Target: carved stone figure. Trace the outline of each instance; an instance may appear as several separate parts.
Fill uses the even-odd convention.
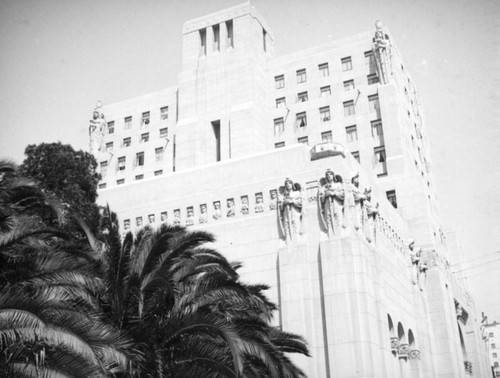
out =
[[[355,171],[351,176],[350,182],[346,184],[344,189],[345,197],[344,205],[345,207],[345,211],[349,220],[353,226],[356,230],[360,230],[362,226],[362,206],[363,202],[366,198],[359,188],[359,173]]]
[[[409,239],[407,245],[407,251],[405,251],[409,254],[411,265],[411,279],[413,284],[415,285],[417,284],[418,276],[418,269],[419,257],[417,254],[417,250],[414,245],[415,244],[413,239]]]
[[[376,29],[375,34],[373,38],[373,52],[375,60],[376,69],[379,79],[382,84],[387,84],[389,81],[389,71],[392,71],[391,66],[391,45],[390,40],[388,35],[384,32],[382,24],[379,20],[375,22]]]
[[[100,110],[101,105],[99,101],[95,109],[94,109],[92,118],[90,121],[89,129],[90,145],[90,152],[94,154],[103,149],[103,140],[106,128],[106,123],[104,115]]]
[[[194,225],[194,214],[193,207],[192,209],[191,207],[187,209],[187,213],[186,226],[190,226]]]
[[[423,291],[425,287],[428,265],[426,261],[422,256],[422,252],[420,247],[417,251],[417,256],[419,257],[418,270],[418,284],[421,291]]]
[[[207,218],[207,208],[206,204],[202,204],[201,206],[200,204],[200,210],[199,223],[202,224],[207,223],[208,219]]]
[[[228,218],[236,216],[235,215],[235,210],[234,201],[232,198],[227,200],[227,212],[226,214]]]
[[[255,213],[259,213],[264,212],[264,207],[263,198],[262,194],[258,194],[256,197]]]
[[[243,215],[248,215],[249,213],[248,197],[246,196],[242,196],[244,197],[241,197],[242,204],[241,206],[241,210],[240,210]]]
[[[160,219],[162,223],[167,221],[167,212],[165,211],[163,212],[161,212],[161,216]]]
[[[344,190],[342,184],[338,179],[339,176],[335,176],[333,171],[327,170],[324,177],[321,181],[321,186],[318,191],[318,205],[322,207],[320,213],[322,222],[329,236],[341,233],[341,229],[344,225],[343,218],[344,196]]]
[[[274,189],[270,191],[270,198],[269,209],[272,210],[276,210],[278,207],[278,198],[277,191]]]
[[[143,218],[141,217],[137,217],[136,220],[136,226],[138,227],[142,227],[143,223]]]
[[[212,214],[213,219],[218,220],[221,218],[221,214],[220,203],[221,202],[217,201],[213,203],[214,209],[213,216]]]
[[[366,238],[370,242],[374,241],[376,236],[376,229],[375,225],[378,212],[378,208],[379,204],[373,205],[371,202],[371,193],[372,189],[369,187],[365,189],[364,193],[365,199],[363,202],[363,218],[364,230]]]
[[[176,226],[180,226],[181,222],[181,214],[179,209],[175,209],[177,210],[174,210],[174,214],[173,225]]]
[[[287,178],[282,189],[282,196],[278,202],[280,213],[280,224],[287,243],[291,242],[298,237],[298,235],[302,234],[302,195],[300,185],[294,184],[292,180]]]
[[[154,224],[155,222],[155,216],[154,214],[150,214],[148,217],[148,220],[150,224]]]

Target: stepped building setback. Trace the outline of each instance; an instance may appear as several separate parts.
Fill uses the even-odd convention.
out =
[[[182,68],[176,86],[114,104],[96,107],[90,126],[90,147],[97,160],[102,177],[99,187],[99,201],[116,211],[123,231],[166,222],[209,231],[217,237],[217,248],[231,261],[242,261],[242,280],[270,284],[269,297],[280,305],[275,324],[306,337],[313,357],[293,357],[309,377],[487,377],[490,371],[474,304],[467,292],[453,277],[447,260],[455,253],[447,247],[440,219],[422,103],[391,35],[378,21],[374,30],[282,56],[275,56],[273,31],[256,9],[247,3],[184,23],[183,30]]]

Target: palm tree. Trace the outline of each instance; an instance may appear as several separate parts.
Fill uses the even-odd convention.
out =
[[[110,325],[104,322],[101,313],[99,295],[104,289],[104,284],[98,274],[100,268],[99,259],[88,246],[71,240],[58,226],[65,218],[56,201],[48,197],[31,181],[17,176],[17,166],[3,160],[0,164],[0,375],[28,377],[104,376],[127,370],[130,352],[132,348],[131,342]]]
[[[105,298],[107,314],[117,327],[128,332],[141,346],[145,357],[143,363],[135,365],[137,375],[160,377],[303,377],[303,373],[284,354],[289,352],[309,355],[304,340],[298,336],[283,332],[269,325],[275,306],[262,292],[269,288],[264,285],[246,285],[240,282],[237,270],[240,264],[230,264],[221,254],[205,245],[215,240],[212,235],[202,231],[187,232],[184,227],[163,225],[156,230],[149,227],[142,228],[135,236],[129,232],[121,242],[115,215],[108,211],[109,217],[105,218],[106,242],[100,245],[89,233],[89,239],[97,252],[103,255],[106,286],[109,290]]]

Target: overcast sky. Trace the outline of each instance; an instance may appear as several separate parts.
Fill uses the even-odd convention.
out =
[[[493,0],[412,0],[366,0],[335,1],[331,0],[252,0],[274,31],[277,56],[319,44],[332,38],[339,38],[373,29],[375,20],[380,19],[390,30],[423,101],[427,121],[426,130],[431,142],[432,167],[445,229],[455,229],[462,242],[471,289],[476,298],[478,312],[484,311],[500,322],[500,154],[500,104],[498,95],[500,60],[500,2]],[[88,150],[88,121],[97,100],[108,104],[175,85],[180,71],[182,22],[241,3],[235,0],[102,0],[98,1],[56,0],[1,0],[0,5],[0,157],[9,157],[21,163],[26,144],[59,141],[72,144],[75,148]]]

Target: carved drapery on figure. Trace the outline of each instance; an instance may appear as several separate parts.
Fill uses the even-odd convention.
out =
[[[411,280],[414,285],[416,285],[418,280],[418,265],[420,257],[417,253],[417,249],[415,247],[415,243],[413,239],[409,239],[407,245],[407,249],[406,253],[409,255],[410,259],[411,267],[410,265],[411,273]]]
[[[353,226],[356,230],[360,230],[362,225],[362,210],[363,202],[366,198],[359,188],[359,174],[360,173],[356,172],[351,175],[350,181],[345,185],[345,191],[344,209],[345,213]]]
[[[283,187],[280,187],[280,193],[281,195],[278,202],[279,208],[279,223],[283,234],[287,243],[288,244],[297,239],[299,235],[303,233],[302,216],[302,194],[300,185],[287,178]]]
[[[389,36],[384,32],[382,24],[379,20],[375,22],[376,30],[373,39],[373,45],[372,49],[375,62],[376,70],[380,83],[384,85],[389,83],[389,77],[391,69],[391,58],[392,54],[391,49],[391,44]]]
[[[321,185],[318,190],[318,206],[320,206],[320,217],[324,227],[329,237],[340,234],[342,228],[345,227],[344,220],[344,189],[342,185],[342,179],[340,175],[335,176],[334,172],[330,170],[326,170],[325,177],[320,180]]]
[[[372,190],[370,186],[369,188],[365,188],[364,194],[365,198],[363,202],[362,211],[363,209],[363,224],[364,232],[366,237],[369,242],[375,241],[376,235],[376,229],[375,224],[378,214],[378,208],[379,204],[378,203],[374,205],[371,202],[371,194]]]
[[[99,101],[94,109],[92,118],[90,121],[89,129],[90,145],[90,152],[94,154],[98,152],[103,150],[103,141],[106,129],[106,123],[104,115],[101,111],[101,104]]]

